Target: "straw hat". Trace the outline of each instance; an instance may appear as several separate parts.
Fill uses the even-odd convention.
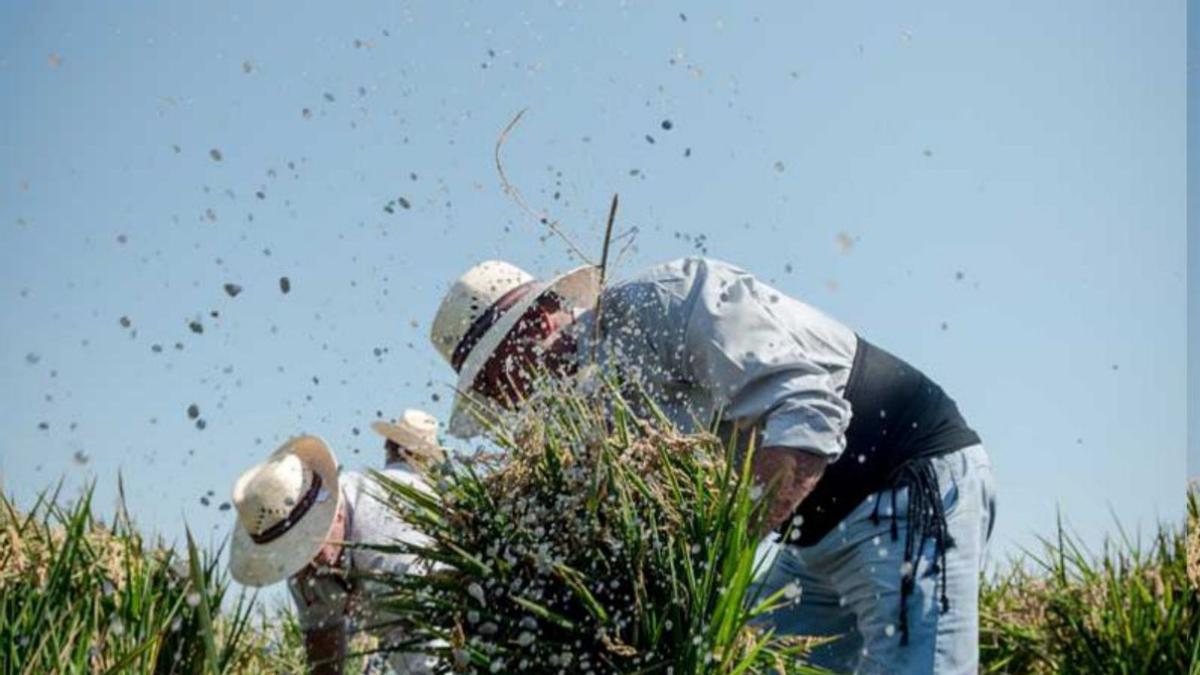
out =
[[[470,392],[479,372],[523,314],[543,295],[553,291],[576,309],[590,309],[595,305],[599,291],[599,268],[591,266],[580,267],[545,282],[536,281],[533,276],[510,263],[492,260],[483,262],[473,267],[456,280],[444,297],[432,324],[430,337],[435,347],[459,374],[454,403],[448,429],[454,436],[469,437],[479,430],[462,394]],[[525,294],[507,310],[501,311],[498,305],[505,296],[522,290]]]
[[[310,563],[323,546],[335,520],[341,496],[336,458],[323,440],[315,436],[300,436],[287,442],[261,463],[242,474],[233,488],[233,503],[237,512],[230,552],[230,572],[237,581],[250,586],[265,586],[288,578]]]
[[[372,422],[372,429],[387,439],[392,441],[417,458],[439,462],[445,460],[445,454],[437,441],[437,419],[424,411],[412,409],[406,409],[397,422],[379,421]]]

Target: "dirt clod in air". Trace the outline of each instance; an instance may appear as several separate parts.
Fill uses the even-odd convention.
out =
[[[279,286],[282,293],[286,294],[290,292],[291,288],[291,283],[288,277],[285,276],[280,278],[279,282]]]
[[[841,253],[846,254],[850,252],[858,241],[858,237],[853,237],[845,232],[839,232],[836,237],[836,241]]]

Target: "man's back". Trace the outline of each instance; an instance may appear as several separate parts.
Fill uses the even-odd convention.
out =
[[[602,337],[597,351],[602,362],[609,362],[643,385],[672,421],[684,430],[707,426],[718,411],[728,420],[746,419],[765,423],[766,436],[781,436],[776,444],[808,448],[831,459],[839,456],[850,410],[841,398],[854,359],[857,339],[852,330],[813,307],[783,293],[730,264],[706,258],[687,258],[656,265],[605,290],[601,304]],[[589,312],[580,322],[580,352],[587,358],[592,351],[592,318]]]

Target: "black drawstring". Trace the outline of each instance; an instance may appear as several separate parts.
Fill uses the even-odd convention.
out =
[[[955,546],[949,533],[936,472],[928,458],[921,458],[903,464],[896,473],[891,489],[892,508],[890,533],[892,541],[898,540],[896,493],[902,486],[909,489],[908,522],[900,591],[899,624],[901,635],[901,645],[907,645],[909,636],[906,607],[908,599],[915,587],[917,559],[925,541],[932,538],[935,544],[934,559],[929,570],[929,574],[940,574],[940,609],[943,614],[948,611],[946,550]],[[882,496],[881,492],[876,494],[876,503],[870,519],[875,526],[879,524],[879,503]]]

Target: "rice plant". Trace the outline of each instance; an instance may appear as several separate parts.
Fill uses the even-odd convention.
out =
[[[609,401],[560,394],[540,401],[524,427],[492,428],[504,454],[496,461],[458,461],[443,468],[435,495],[377,476],[384,498],[397,514],[428,535],[429,543],[388,549],[413,553],[437,565],[425,575],[380,576],[387,589],[377,606],[409,638],[402,647],[439,655],[441,672],[520,672],[677,673],[817,672],[798,661],[807,647],[803,640],[780,638],[749,626],[751,618],[792,600],[796,594],[783,590],[768,598],[751,597],[755,555],[764,512],[748,466],[712,434],[680,436],[658,414],[639,417],[621,397],[612,393]]]
[[[1016,561],[1005,575],[983,584],[981,633],[982,659],[987,673],[1200,673],[1200,594],[1189,578],[1189,543],[1183,529],[1162,525],[1146,548],[1122,534],[1119,540],[1106,542],[1100,556],[1091,555],[1060,523],[1056,538],[1043,540],[1043,553],[1029,555],[1033,570]],[[1188,506],[1193,552],[1196,539],[1197,498],[1190,493]]]
[[[161,546],[147,547],[122,505],[107,528],[93,515],[91,486],[72,505],[62,505],[57,491],[42,494],[28,512],[22,513],[10,499],[0,496],[0,674],[60,673],[176,673],[199,674],[295,671],[297,647],[281,643],[267,630],[276,620],[252,613],[253,599],[242,594],[228,598],[228,583],[215,552],[201,552],[188,534],[186,555]]]
[[[442,658],[441,672],[792,673],[816,672],[801,662],[811,642],[782,638],[748,627],[751,618],[795,595],[787,589],[770,598],[753,598],[754,551],[762,515],[743,460],[711,435],[680,436],[653,413],[639,417],[619,397],[603,404],[566,396],[545,401],[530,426],[495,428],[503,454],[454,463],[432,478],[440,483],[435,496],[381,479],[381,497],[430,536],[428,544],[411,550],[436,564],[426,576],[383,577],[379,607],[409,638],[393,648],[428,651]],[[56,491],[45,493],[25,512],[0,495],[0,675],[44,673],[298,673],[306,671],[301,630],[287,607],[263,608],[249,596],[231,593],[216,550],[201,549],[188,537],[184,551],[146,543],[121,506],[106,526],[94,514],[91,488],[67,505]],[[1200,673],[1200,503],[1189,495],[1187,528],[1162,526],[1144,547],[1122,535],[1094,555],[1063,527],[1036,552],[983,584],[981,598],[981,664],[987,673]],[[371,643],[358,635],[343,672],[360,672]]]

